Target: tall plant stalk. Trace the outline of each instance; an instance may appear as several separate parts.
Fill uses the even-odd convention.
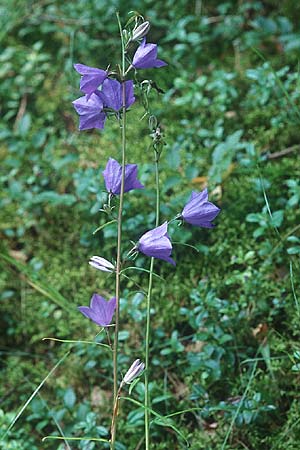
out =
[[[144,401],[145,409],[145,449],[148,450],[150,449],[150,403],[149,380],[149,365],[150,343],[150,319],[151,302],[153,279],[154,259],[152,256],[150,263],[149,280],[147,298],[147,309],[146,324],[145,347],[145,403]],[[156,205],[155,226],[157,227],[159,224],[160,200],[159,181],[159,152],[154,148],[155,166],[155,174],[156,196]]]
[[[115,450],[118,408],[119,403],[118,398],[119,394],[118,385],[118,356],[119,324],[120,302],[120,286],[121,264],[121,258],[122,252],[121,248],[122,236],[122,219],[124,194],[125,174],[126,152],[126,89],[124,80],[125,74],[125,47],[120,19],[117,12],[117,17],[120,33],[121,40],[122,58],[121,76],[123,84],[122,87],[122,120],[120,121],[121,131],[121,143],[122,161],[121,163],[122,167],[121,184],[119,205],[118,214],[117,241],[116,279],[116,294],[115,329],[113,355],[113,376],[114,380],[113,399],[113,413],[111,431],[111,450]]]

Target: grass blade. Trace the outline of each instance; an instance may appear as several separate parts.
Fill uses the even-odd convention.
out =
[[[180,431],[170,420],[169,416],[163,416],[158,413],[152,409],[151,408],[147,408],[150,413],[154,416],[155,416],[155,419],[151,421],[151,422],[161,426],[173,429],[185,442],[188,447],[190,445],[189,444],[187,440],[183,434]],[[140,402],[129,397],[119,397],[122,399],[127,400],[131,402],[144,409],[146,409],[144,404],[140,403]]]
[[[38,393],[45,383],[48,380],[58,367],[67,357],[70,353],[70,351],[68,351],[55,365],[50,371],[47,375],[37,387],[33,392],[29,398],[21,408],[19,412],[16,415],[11,422],[9,426],[3,435],[0,440],[1,443],[7,434],[13,427],[24,411],[33,399]]]
[[[25,280],[31,287],[50,299],[60,307],[65,310],[72,314],[72,309],[70,308],[70,304],[68,300],[63,296],[54,288],[47,283],[40,280],[36,273],[32,270],[26,265],[18,261],[14,258],[4,253],[0,253],[0,258],[7,263],[12,266],[17,270],[24,276]]]

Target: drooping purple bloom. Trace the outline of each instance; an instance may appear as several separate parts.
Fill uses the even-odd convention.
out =
[[[140,375],[143,371],[145,367],[145,364],[138,359],[136,360],[135,360],[126,373],[122,381],[121,385],[122,387],[125,383],[129,384]]]
[[[157,58],[157,45],[150,43],[146,44],[146,38],[144,38],[134,55],[132,63],[132,66],[138,69],[157,68],[162,67],[168,64],[163,61]]]
[[[79,130],[83,130],[95,128],[102,129],[104,128],[104,124],[106,119],[106,115],[103,111],[103,102],[99,96],[94,93],[92,94],[83,96],[72,102],[74,107],[76,111],[80,117],[80,121]]]
[[[79,311],[88,318],[95,322],[98,326],[106,327],[110,324],[116,307],[116,298],[113,298],[107,301],[102,297],[96,293],[94,293],[91,299],[90,303],[90,307],[84,306],[78,307]]]
[[[103,174],[107,191],[116,195],[119,195],[121,191],[122,167],[115,159],[109,157],[105,170],[102,172]],[[125,168],[124,193],[134,189],[140,189],[144,188],[137,178],[137,168],[138,168],[136,164],[126,164]]]
[[[118,80],[107,78],[103,83],[102,90],[97,93],[103,102],[104,106],[113,110],[117,112],[120,111],[123,106],[123,89],[122,84]],[[135,100],[133,86],[133,80],[125,81],[125,103],[126,109],[130,107],[134,102]]]
[[[158,227],[145,233],[139,240],[137,244],[137,249],[141,252],[148,256],[164,260],[171,263],[171,264],[176,265],[175,261],[170,257],[172,250],[172,245],[169,237],[167,231],[168,223],[166,222]]]
[[[211,222],[219,213],[220,209],[212,203],[208,201],[208,192],[206,188],[201,193],[192,192],[190,199],[185,206],[181,214],[181,216],[186,222],[196,226],[210,228],[215,227]]]
[[[106,272],[112,272],[115,270],[115,266],[111,263],[105,259],[101,257],[97,256],[92,256],[90,259],[89,264],[93,267],[99,270]]]
[[[95,92],[98,88],[104,81],[108,75],[107,71],[100,69],[91,67],[81,64],[75,64],[74,67],[77,72],[82,76],[80,82],[80,90],[86,94],[90,95]]]

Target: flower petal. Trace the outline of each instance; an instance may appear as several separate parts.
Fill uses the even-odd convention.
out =
[[[82,75],[80,82],[80,89],[85,93],[91,95],[104,81],[107,78],[108,74],[107,72],[101,69],[91,67],[81,64],[75,64],[74,67],[77,72]]]
[[[147,232],[140,238],[139,242],[147,245],[148,243],[150,244],[155,240],[160,238],[166,234],[167,232],[167,228],[168,224],[167,221],[161,225]]]
[[[115,194],[120,193],[121,178],[121,174],[122,170],[121,165],[114,159],[113,158],[109,158],[105,169],[102,173],[105,181],[106,190]]]
[[[145,186],[141,184],[137,178],[137,170],[138,168],[136,164],[127,164],[125,168],[125,177],[124,192],[127,192],[133,189],[141,189]]]

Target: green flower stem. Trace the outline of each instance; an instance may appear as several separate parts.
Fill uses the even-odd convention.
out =
[[[126,97],[125,84],[123,79],[122,92],[122,101],[123,105],[122,110],[121,131],[122,149],[122,170],[121,185],[119,206],[118,215],[118,225],[117,248],[116,275],[116,295],[115,328],[115,332],[113,354],[113,376],[114,380],[113,399],[113,410],[111,430],[111,439],[110,446],[111,450],[115,450],[116,434],[117,430],[118,402],[119,395],[118,386],[118,356],[119,324],[120,300],[120,289],[121,267],[121,260],[122,222],[123,205],[124,195],[125,172],[126,152]],[[125,70],[125,49],[122,30],[119,16],[117,13],[117,18],[120,31],[122,51],[122,78],[124,78]]]
[[[149,380],[149,361],[150,339],[150,316],[151,302],[152,288],[154,263],[154,259],[152,256],[150,264],[148,291],[147,298],[147,314],[146,318],[145,355],[145,417],[145,449],[148,450],[150,449],[150,405]],[[158,153],[154,150],[155,158],[155,173],[156,195],[156,215],[155,226],[157,227],[159,224],[160,200],[159,181],[159,157]]]

